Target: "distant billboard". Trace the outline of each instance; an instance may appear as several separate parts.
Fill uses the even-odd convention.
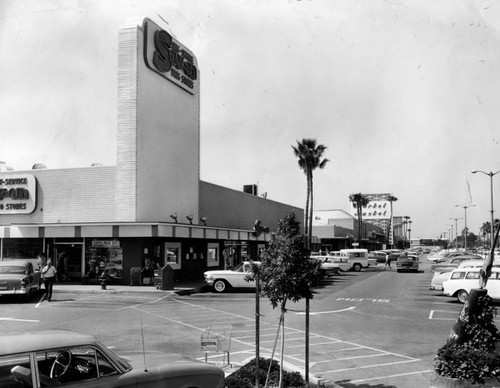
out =
[[[385,193],[380,194],[364,194],[370,201],[367,206],[363,208],[362,216],[364,220],[372,219],[373,220],[382,220],[391,218],[390,203],[387,199],[391,194]],[[349,201],[349,210],[352,215],[357,218],[357,210],[355,204]]]

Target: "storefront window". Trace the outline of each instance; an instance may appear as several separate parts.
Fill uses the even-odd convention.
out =
[[[123,250],[120,246],[119,240],[99,240],[95,239],[91,240],[88,252],[86,256],[86,273],[95,273],[99,274],[106,270],[108,275],[117,278],[121,278],[123,269]]]
[[[215,243],[209,243],[208,245],[207,258],[207,267],[210,267],[219,266],[219,244]]]
[[[180,269],[181,267],[181,243],[165,243],[165,264],[170,266],[174,269]]]
[[[43,239],[19,239],[13,238],[11,239],[3,239],[3,245],[2,258],[36,258],[38,254],[43,253]]]

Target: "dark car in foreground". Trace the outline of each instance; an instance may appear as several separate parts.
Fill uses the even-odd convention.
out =
[[[65,330],[49,330],[33,332],[5,333],[0,335],[0,387],[5,388],[30,387],[87,387],[98,388],[131,387],[198,388],[224,388],[224,372],[219,368],[210,364],[191,360],[178,355],[162,354],[159,362],[151,363],[151,359],[145,354],[137,366],[118,356],[92,336]],[[151,364],[146,367],[144,363],[147,359]]]
[[[5,259],[0,261],[0,295],[20,295],[28,297],[34,292],[38,290],[40,285],[39,281],[40,277],[40,272],[34,270],[34,263],[37,259]]]

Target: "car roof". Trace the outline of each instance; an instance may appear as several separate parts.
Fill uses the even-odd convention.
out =
[[[2,333],[0,336],[0,355],[5,355],[38,351],[71,346],[80,346],[94,344],[98,342],[95,338],[89,335],[67,330],[43,330],[39,331],[33,331]]]

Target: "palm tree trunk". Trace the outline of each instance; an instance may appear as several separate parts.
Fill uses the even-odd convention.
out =
[[[311,249],[312,233],[313,212],[313,175],[311,170],[309,179],[310,183],[310,198],[309,219],[309,224],[308,231],[309,229],[309,234],[308,241],[309,239],[308,248]]]
[[[308,228],[309,226],[309,218],[308,220],[309,214],[310,193],[310,187],[309,174],[307,171],[306,175],[307,185],[307,197],[306,202],[305,217],[304,228],[304,232],[306,236],[306,246],[308,250],[309,248],[309,244],[307,238],[309,234]]]
[[[362,222],[362,208],[359,203],[357,206],[358,210],[358,244],[361,244]],[[359,246],[360,248],[360,245]]]

